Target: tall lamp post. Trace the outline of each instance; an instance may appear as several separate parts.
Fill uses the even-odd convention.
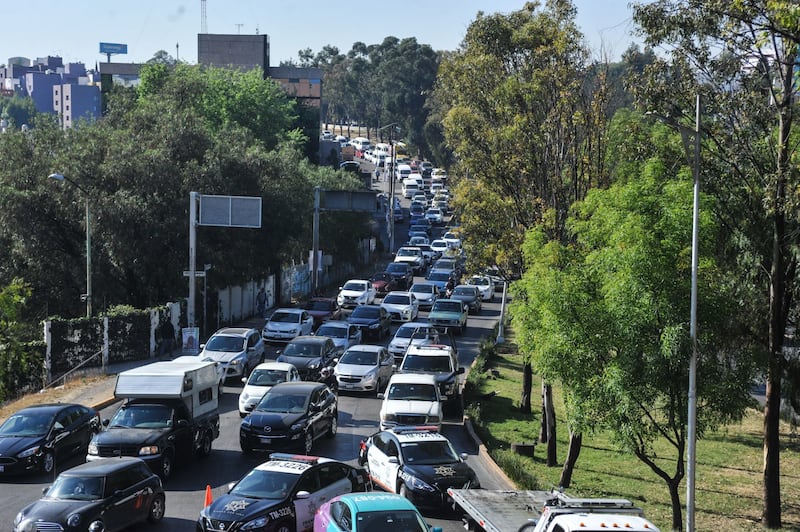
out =
[[[47,176],[51,179],[59,181],[67,181],[79,189],[83,193],[85,200],[85,218],[86,240],[86,293],[82,295],[86,303],[86,316],[91,318],[92,312],[92,272],[91,249],[91,223],[90,196],[88,192],[76,182],[60,173],[54,173]]]
[[[389,254],[394,251],[395,234],[394,227],[394,211],[395,183],[394,174],[396,167],[396,152],[394,144],[394,130],[400,125],[397,123],[391,123],[378,129],[379,132],[389,128],[389,141],[391,152],[391,162],[390,169],[384,173],[387,179],[387,183],[390,187],[389,204],[387,211],[389,218],[387,221],[387,226],[389,233]]]

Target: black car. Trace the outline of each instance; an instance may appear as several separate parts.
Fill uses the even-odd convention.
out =
[[[158,524],[165,515],[165,494],[160,480],[141,459],[130,457],[104,459],[86,463],[62,472],[45,492],[41,499],[23,508],[14,519],[14,532],[23,532],[43,530],[78,531],[96,531],[112,532],[131,528],[134,523],[145,521]]]
[[[31,406],[18,411],[9,417],[0,427],[0,475],[10,475],[36,471],[52,473],[61,461],[73,456],[86,456],[88,446],[92,438],[101,428],[99,414],[93,409],[79,404],[57,403]]]
[[[398,289],[398,281],[387,272],[377,272],[369,279],[372,283],[376,290],[377,295],[384,296],[389,292],[394,291]]]
[[[374,339],[381,340],[389,335],[391,324],[391,316],[388,311],[382,307],[377,305],[362,305],[355,308],[351,314],[347,317],[346,321],[356,325],[361,329],[363,338],[369,337]]]
[[[243,419],[240,428],[240,447],[246,455],[256,450],[298,450],[307,455],[311,453],[314,441],[323,436],[333,439],[338,429],[338,409],[336,396],[324,383],[295,381],[280,383],[270,388],[250,414]]]
[[[288,342],[286,346],[277,358],[277,362],[284,362],[294,364],[303,380],[318,380],[322,368],[333,365],[333,360],[338,351],[335,344],[331,338],[323,336],[298,336]]]
[[[396,280],[399,290],[406,290],[413,282],[414,273],[412,268],[409,264],[401,262],[391,262],[386,267],[385,272],[388,273]]]
[[[434,427],[399,426],[388,430],[377,432],[361,443],[358,461],[359,465],[368,464],[371,480],[386,491],[399,494],[407,498],[417,507],[439,509],[452,503],[447,493],[447,488],[479,488],[480,484],[476,474],[465,462],[467,458],[467,453],[457,454],[449,440],[437,432]]]
[[[347,493],[368,491],[372,488],[366,470],[327,458],[273,453],[268,461],[259,465],[230,487],[228,493],[216,499],[201,511],[196,528],[198,532],[209,532],[223,530],[257,530],[262,531],[311,530],[316,509],[333,497]]]

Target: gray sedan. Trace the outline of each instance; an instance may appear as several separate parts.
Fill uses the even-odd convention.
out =
[[[479,287],[475,285],[457,285],[454,289],[450,299],[455,299],[461,301],[469,306],[469,313],[474,314],[479,313],[482,307],[482,298]]]
[[[337,362],[334,371],[340,392],[352,391],[377,392],[381,391],[388,382],[393,372],[394,358],[384,346],[363,344],[350,347]]]

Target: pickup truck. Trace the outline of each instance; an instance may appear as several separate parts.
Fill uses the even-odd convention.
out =
[[[459,300],[453,299],[438,299],[433,305],[428,317],[428,322],[439,327],[446,327],[461,334],[466,330],[468,315],[468,306]]]

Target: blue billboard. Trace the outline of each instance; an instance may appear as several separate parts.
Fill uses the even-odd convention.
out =
[[[127,44],[109,43],[105,43],[101,42],[99,45],[99,52],[109,54],[127,54]]]

